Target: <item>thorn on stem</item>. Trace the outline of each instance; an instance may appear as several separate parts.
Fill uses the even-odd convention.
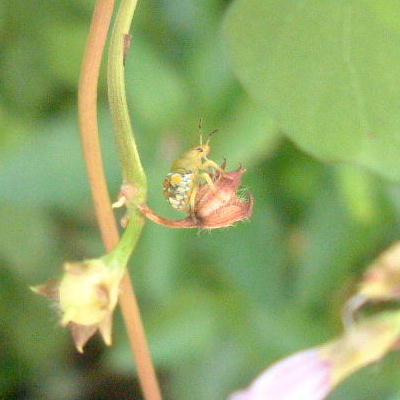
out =
[[[112,204],[112,208],[114,209],[123,207],[126,203],[126,197],[122,196],[120,197],[119,197],[117,201],[113,203]]]
[[[130,48],[132,39],[132,35],[128,34],[125,34],[123,40],[123,62],[125,66],[125,61],[128,55]]]

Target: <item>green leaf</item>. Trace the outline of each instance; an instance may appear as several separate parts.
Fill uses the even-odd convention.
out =
[[[221,157],[226,157],[229,169],[236,169],[237,165],[243,163],[244,167],[254,166],[261,160],[265,159],[274,149],[280,134],[274,121],[270,116],[265,114],[252,100],[246,97],[241,99],[232,107],[232,111],[223,122],[221,120],[220,129],[221,133],[213,139],[213,154],[216,154],[217,159],[221,159]]]
[[[344,161],[358,163],[394,180],[400,180],[400,138],[398,134],[400,123],[398,112],[400,104],[400,75],[396,72],[400,61],[400,33],[390,30],[383,16],[400,12],[400,4],[388,0],[378,3],[385,7],[383,12],[360,1],[325,1],[309,0],[300,2],[296,0],[237,0],[228,13],[223,27],[231,58],[237,75],[250,94],[263,108],[266,113],[271,113],[277,120],[280,128],[304,150],[325,161]]]
[[[364,6],[368,7],[374,14],[378,18],[389,27],[400,31],[400,9],[399,4],[397,0],[386,0],[377,2],[376,0],[355,0]]]

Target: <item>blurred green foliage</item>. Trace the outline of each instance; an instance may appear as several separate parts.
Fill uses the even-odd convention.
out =
[[[125,67],[130,108],[143,161],[149,179],[150,205],[165,216],[179,217],[162,198],[161,183],[173,159],[198,140],[197,128],[199,116],[205,118],[205,129],[220,128],[212,143],[212,158],[220,162],[226,156],[230,169],[242,164],[249,169],[243,181],[256,198],[253,218],[233,228],[210,232],[174,231],[148,223],[130,267],[166,400],[218,400],[247,383],[269,363],[296,350],[316,345],[341,333],[340,309],[366,265],[399,235],[400,197],[399,145],[399,21],[400,5],[394,1],[345,1],[237,0],[234,4],[221,0],[142,0],[135,18],[131,51]],[[101,255],[103,251],[96,225],[77,132],[76,91],[80,62],[93,4],[87,0],[19,0],[0,4],[0,150],[0,399],[134,399],[138,389],[129,384],[134,366],[120,317],[116,318],[114,347],[105,350],[96,340],[89,344],[86,355],[77,356],[67,332],[58,327],[57,312],[45,300],[30,293],[28,286],[58,275],[63,261]],[[352,377],[331,396],[331,400],[356,400],[397,399],[400,392],[398,365],[400,357],[396,354]],[[106,102],[104,76],[100,90],[101,132],[106,169],[112,195],[116,198],[120,177]]]
[[[227,16],[224,27],[229,45],[229,51],[235,66],[235,70],[246,88],[268,110],[277,117],[284,132],[301,147],[322,160],[333,161],[346,161],[363,165],[395,181],[399,180],[400,139],[398,134],[400,123],[398,118],[400,78],[395,67],[400,61],[398,49],[400,38],[399,28],[392,23],[392,16],[399,12],[399,3],[387,0],[377,3],[373,1],[328,1],[310,0],[305,2],[272,0],[237,0]]]

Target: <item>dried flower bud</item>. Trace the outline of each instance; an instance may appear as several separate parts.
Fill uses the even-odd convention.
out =
[[[87,341],[99,330],[106,344],[111,345],[111,334],[112,314],[118,299],[119,286],[124,270],[123,268],[113,268],[102,259],[95,259],[82,262],[64,264],[64,274],[60,280],[52,280],[46,283],[32,288],[37,293],[57,301],[62,314],[61,325],[70,327],[77,349],[81,352]]]
[[[332,374],[331,381],[335,386],[356,371],[379,360],[392,350],[397,343],[400,336],[400,311],[393,311],[379,314],[377,316],[366,318],[357,323],[353,324],[344,334],[341,338],[322,347],[323,356],[329,359],[332,365]]]
[[[268,399],[281,400],[322,400],[342,381],[357,370],[379,360],[395,346],[400,334],[400,311],[384,313],[376,317],[372,317],[352,326],[351,330],[345,332],[343,336],[337,340],[324,345],[297,353],[277,363],[265,371],[246,389],[230,396],[228,400],[264,400]]]
[[[64,314],[62,320],[62,324],[65,325],[71,322],[83,325],[91,325],[96,324],[103,320],[106,313],[113,309],[117,301],[119,284],[121,276],[118,272],[110,268],[101,260],[95,260],[85,263],[66,263],[64,266],[65,273],[59,284],[59,295],[60,307]]]
[[[375,261],[368,269],[365,274],[360,285],[359,292],[362,295],[372,300],[390,300],[400,298],[400,242],[397,242],[379,256]]]
[[[172,220],[161,217],[148,207],[144,205],[140,207],[141,212],[149,219],[158,224],[173,228],[192,228],[213,229],[232,226],[236,222],[249,218],[252,214],[253,202],[253,197],[249,193],[238,196],[238,190],[241,183],[241,176],[246,170],[241,168],[235,171],[220,173],[214,183],[214,188],[206,183],[201,185],[196,197],[195,209],[192,215],[180,220]]]
[[[353,314],[367,302],[374,302],[396,300],[400,298],[400,242],[397,242],[384,252],[372,263],[364,274],[356,294],[346,303],[344,320],[351,324],[353,319]]]

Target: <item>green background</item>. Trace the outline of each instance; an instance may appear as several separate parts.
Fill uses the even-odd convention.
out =
[[[400,237],[400,70],[400,6],[396,0],[280,0],[142,0],[135,16],[132,47],[126,63],[127,92],[138,143],[149,182],[149,204],[163,216],[182,217],[163,200],[161,184],[173,159],[198,142],[197,122],[202,116],[205,130],[220,129],[213,138],[211,158],[220,163],[225,157],[231,170],[243,164],[248,170],[243,183],[255,196],[254,217],[232,228],[209,232],[174,230],[148,223],[130,265],[152,351],[166,400],[217,400],[246,385],[270,363],[293,352],[325,342],[341,333],[341,310],[365,267],[386,247]],[[113,347],[105,349],[98,338],[91,341],[84,356],[76,354],[67,331],[59,327],[56,307],[29,291],[28,287],[59,275],[63,261],[100,256],[103,250],[94,215],[77,131],[76,92],[80,63],[93,5],[89,0],[17,0],[0,4],[0,399],[87,400],[140,398],[133,362],[118,311],[116,315]],[[396,400],[400,398],[399,370],[400,358],[396,353],[350,378],[331,395],[329,400]],[[100,124],[106,171],[113,199],[121,181],[106,100],[104,70],[100,90]]]

